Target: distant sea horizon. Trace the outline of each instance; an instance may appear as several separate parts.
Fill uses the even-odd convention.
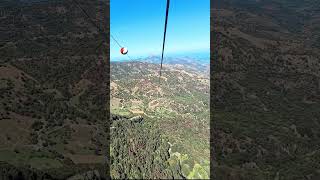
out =
[[[207,51],[191,51],[185,52],[169,53],[165,53],[164,58],[164,64],[166,60],[174,58],[187,58],[196,60],[201,63],[208,64],[210,63],[210,52],[209,50]],[[112,57],[110,58],[111,62],[124,62],[137,61],[146,62],[150,61],[147,59],[151,58],[154,59],[158,58],[159,59],[161,58],[161,54],[156,54],[158,55],[153,54],[137,56],[131,56],[128,53],[129,57],[127,55],[123,55],[123,57]]]

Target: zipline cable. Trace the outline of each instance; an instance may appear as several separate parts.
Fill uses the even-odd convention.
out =
[[[165,25],[164,30],[163,44],[162,51],[161,62],[159,76],[159,84],[160,82],[162,73],[161,75],[161,73],[163,61],[163,59],[165,44],[166,34],[167,24],[169,9],[170,0],[167,0],[166,11]]]
[[[119,41],[117,41],[115,37],[110,33],[110,36],[116,43],[120,48],[125,47],[120,45],[122,44],[119,43]],[[133,60],[128,54],[124,54],[127,55],[130,60],[133,61]]]
[[[116,43],[120,48],[124,47],[120,45],[120,44],[111,33],[110,36]]]
[[[105,32],[96,24],[85,10],[81,7],[77,1],[78,0],[72,0],[73,3],[77,5],[76,6],[80,8],[82,12],[86,15],[91,24],[97,28],[101,35],[105,37],[105,38],[107,37]],[[121,49],[122,47],[119,42],[115,39],[113,35],[110,34],[110,36],[117,44]],[[129,55],[128,58],[132,61],[133,61],[131,57]]]
[[[104,38],[107,38],[107,36],[106,32],[103,31],[92,19],[85,10],[81,7],[77,1],[78,0],[71,0],[75,5],[76,3],[76,6],[80,9],[81,9],[82,12],[86,15],[88,20],[89,20],[92,25],[96,27],[102,36],[104,36]]]

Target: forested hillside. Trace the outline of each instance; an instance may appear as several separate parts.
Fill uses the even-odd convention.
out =
[[[144,120],[143,125],[135,125],[129,124],[131,128],[126,128],[117,124],[120,127],[112,129],[112,137],[117,132],[119,137],[128,136],[128,138],[125,142],[129,144],[122,147],[114,142],[111,143],[112,152],[124,151],[132,146],[129,142],[130,137],[141,139],[145,145],[141,145],[143,148],[139,151],[137,155],[129,154],[130,163],[125,163],[125,161],[113,162],[111,168],[111,172],[115,172],[114,176],[122,176],[115,173],[120,171],[119,168],[123,168],[127,175],[139,177],[150,177],[155,178],[176,177],[208,179],[210,174],[209,169],[210,162],[209,141],[209,79],[208,75],[209,65],[197,63],[197,59],[189,59],[190,65],[186,59],[177,59],[171,64],[165,64],[160,83],[158,74],[159,64],[150,63],[154,59],[146,59],[150,62],[111,62],[111,103],[110,107],[113,114],[129,117],[142,116]],[[153,158],[159,159],[159,167],[153,167]],[[118,132],[119,128],[134,132],[125,134]],[[168,164],[176,164],[176,160],[180,163],[178,169],[179,173],[176,172],[176,167]],[[153,171],[150,167],[157,168],[161,173]],[[146,166],[140,166],[144,161],[146,161]],[[171,147],[169,153],[167,149],[170,144]],[[139,160],[140,156],[145,159]],[[157,138],[161,132],[161,137]],[[153,145],[161,149],[152,147]]]
[[[13,177],[24,177],[25,179],[40,178],[45,176],[49,179],[62,179],[82,177],[86,179],[93,176],[100,180],[105,174],[105,163],[107,126],[106,111],[107,67],[104,49],[106,45],[105,39],[93,24],[88,20],[79,7],[75,6],[73,1],[55,1],[0,1],[0,94],[1,98],[0,107],[0,177],[6,179]],[[89,10],[94,22],[103,22],[107,6],[102,6],[101,1],[84,1],[78,0],[79,6]]]
[[[151,131],[151,127],[145,124],[144,121],[148,120],[141,117],[128,118],[119,116],[112,116],[111,136],[112,142],[110,145],[111,163],[111,177],[117,179],[123,179],[127,178],[132,179],[181,179],[184,177],[181,173],[181,166],[180,161],[176,158],[170,158],[170,153],[171,149],[167,139],[161,134],[160,130],[156,131]]]
[[[216,47],[213,53],[213,63],[212,76],[213,82],[212,107],[214,111],[213,125],[215,156],[216,160],[215,167],[215,178],[220,179],[319,179],[320,157],[319,149],[320,141],[319,131],[320,127],[320,65],[318,39],[320,34],[319,27],[319,1],[260,0],[260,1],[241,0],[223,1],[213,1],[211,12],[213,19],[211,34]]]

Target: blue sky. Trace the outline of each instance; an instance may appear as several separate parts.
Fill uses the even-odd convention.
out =
[[[165,16],[166,0],[110,0],[110,29],[111,33],[121,45],[128,48],[128,54],[133,58],[138,56],[161,55],[164,26]],[[201,51],[202,52],[210,52],[210,0],[171,0],[170,3],[169,16],[167,28],[167,32],[165,54],[186,52],[184,53]],[[121,55],[119,46],[110,37],[110,53],[111,59],[121,56],[125,59],[129,58]]]

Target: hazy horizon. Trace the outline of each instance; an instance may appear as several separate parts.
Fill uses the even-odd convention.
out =
[[[195,51],[185,52],[167,53],[164,57],[163,63],[166,63],[166,60],[174,58],[190,58],[203,63],[209,64],[210,62],[210,50],[206,51]],[[160,60],[161,54],[145,54],[147,55],[135,56],[130,56],[124,55],[116,57],[111,57],[110,60],[112,62],[122,62],[139,61],[144,61],[148,58],[153,57],[159,58],[159,62],[160,64]]]

